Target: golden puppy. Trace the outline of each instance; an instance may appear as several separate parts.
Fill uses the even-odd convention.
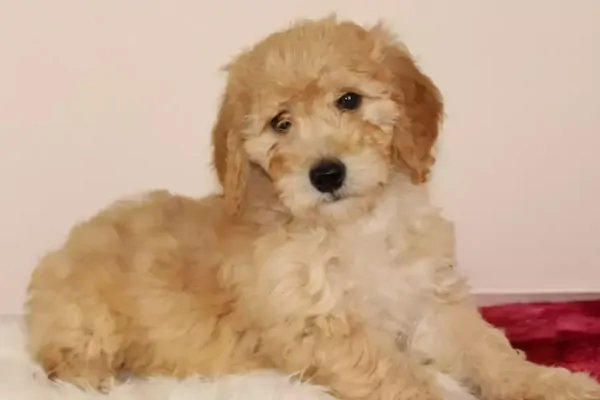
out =
[[[228,68],[228,83],[213,135],[215,164],[224,194],[198,200],[157,192],[135,200],[120,202],[74,228],[64,246],[46,256],[33,274],[27,303],[31,353],[52,377],[103,389],[119,371],[180,376],[228,374],[262,368],[274,368],[326,386],[340,399],[464,399],[509,400],[600,400],[600,385],[584,374],[534,365],[511,347],[504,336],[481,319],[464,282],[453,269],[452,227],[429,202],[424,182],[433,163],[432,151],[443,110],[441,97],[431,80],[418,69],[406,48],[380,26],[367,28],[329,18],[303,22],[270,36],[236,58]]]

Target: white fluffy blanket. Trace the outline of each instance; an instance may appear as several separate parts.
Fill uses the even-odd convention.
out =
[[[0,318],[0,400],[101,400],[265,400],[334,400],[318,387],[296,382],[283,375],[267,371],[244,375],[224,377],[216,380],[200,379],[189,379],[182,381],[166,378],[152,378],[148,380],[134,380],[118,386],[109,395],[103,395],[93,392],[85,392],[66,384],[55,384],[46,379],[39,366],[31,362],[25,348],[25,333],[21,321],[16,318]]]

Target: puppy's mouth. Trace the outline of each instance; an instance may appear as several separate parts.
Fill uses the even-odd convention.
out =
[[[329,193],[327,193],[324,197],[324,201],[327,205],[328,204],[339,202],[348,198],[349,198],[348,194],[341,190],[340,190]]]
[[[325,204],[330,204],[341,203],[347,201],[358,200],[374,196],[386,187],[386,182],[381,181],[376,183],[375,187],[370,191],[365,191],[357,190],[351,186],[346,184],[334,191],[327,193],[322,193],[320,201]]]

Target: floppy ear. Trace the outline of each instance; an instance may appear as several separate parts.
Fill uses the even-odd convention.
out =
[[[415,63],[405,46],[398,42],[380,26],[375,28],[385,39],[381,49],[384,62],[392,74],[392,94],[394,101],[401,105],[404,113],[397,122],[394,131],[392,154],[394,161],[409,169],[413,183],[422,183],[426,181],[431,168],[435,161],[433,154],[433,147],[437,139],[443,116],[443,102],[440,92],[429,77],[422,73]]]
[[[245,117],[245,100],[233,94],[229,84],[222,100],[217,119],[212,131],[213,155],[213,161],[219,181],[222,186],[227,207],[231,213],[236,214],[241,210],[246,192],[246,188],[250,166],[243,145],[243,139],[241,133]]]

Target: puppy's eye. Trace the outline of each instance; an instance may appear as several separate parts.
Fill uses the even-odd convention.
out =
[[[292,125],[292,123],[290,119],[284,115],[280,114],[279,114],[270,121],[270,125],[272,129],[276,132],[281,133],[286,133],[291,129]]]
[[[352,111],[357,109],[360,107],[362,100],[362,96],[356,93],[352,92],[348,92],[341,96],[337,101],[337,107],[342,110]]]

